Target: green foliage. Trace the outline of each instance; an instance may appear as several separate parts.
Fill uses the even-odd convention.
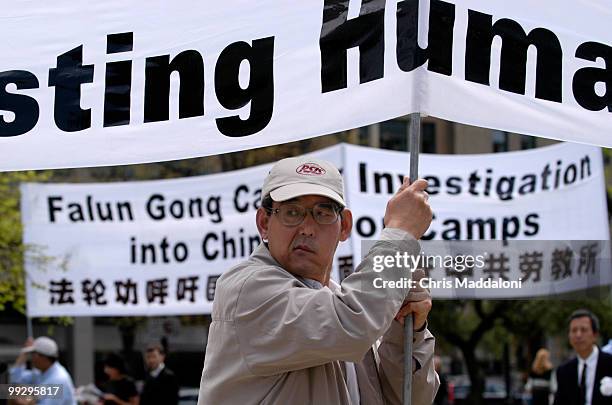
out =
[[[24,258],[42,262],[46,260],[41,248],[30,246],[24,246],[22,242],[22,230],[20,210],[19,211],[20,201],[19,183],[24,182],[46,181],[50,176],[50,172],[40,172],[29,171],[25,172],[12,172],[0,173],[0,311],[9,305],[20,312],[25,313],[25,295],[24,270],[23,266]]]
[[[608,202],[610,199],[610,195],[612,195],[612,166],[610,163],[612,160],[612,149],[606,148],[602,148],[602,152],[604,160],[604,173],[606,181],[606,189],[608,197]],[[612,207],[608,207],[608,212],[610,216],[610,211]]]
[[[543,299],[521,300],[496,300],[474,301],[445,300],[435,301],[429,320],[430,329],[436,337],[436,347],[448,353],[456,349],[460,351],[472,384],[470,404],[483,404],[482,395],[485,375],[482,367],[485,359],[478,357],[485,353],[487,357],[501,360],[505,343],[522,349],[523,355],[518,364],[529,365],[545,336],[560,335],[564,337],[567,333],[567,319],[574,310],[581,308],[589,309],[599,317],[602,328],[600,335],[604,338],[612,337],[612,302],[608,290],[601,290],[596,293],[583,294],[587,298],[570,300],[565,297],[548,297]]]
[[[565,335],[567,331],[567,319],[574,310],[581,308],[589,309],[600,318],[602,337],[612,337],[612,301],[608,295],[600,298],[586,298],[578,300],[569,300],[556,297],[548,297],[543,299],[498,301],[494,300],[480,301],[436,301],[430,316],[430,324],[442,344],[449,343],[454,346],[465,344],[481,345],[487,352],[500,353],[504,343],[508,342],[511,335],[519,341],[527,341],[537,336]],[[493,315],[492,320],[485,325],[485,321]]]

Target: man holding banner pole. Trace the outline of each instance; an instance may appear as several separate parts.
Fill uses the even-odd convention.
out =
[[[412,359],[412,405],[432,404],[439,382],[433,363],[435,339],[427,329],[427,316],[431,308],[431,298],[428,291],[418,286],[418,280],[425,274],[391,263],[380,271],[373,265],[379,258],[420,254],[419,239],[430,225],[432,213],[427,201],[426,180],[418,180],[411,183],[407,179],[388,203],[385,214],[386,227],[355,272],[338,284],[331,277],[332,262],[338,243],[348,238],[352,225],[352,213],[346,208],[342,177],[336,168],[326,161],[305,157],[283,159],[273,167],[264,182],[262,193],[262,205],[257,212],[256,222],[263,242],[246,261],[225,272],[217,282],[198,405],[225,403],[256,404],[316,404],[365,405],[401,404],[404,375],[403,320],[406,315],[414,315],[414,335]],[[375,279],[387,286],[382,288],[376,286]]]

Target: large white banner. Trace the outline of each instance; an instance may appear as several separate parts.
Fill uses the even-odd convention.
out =
[[[281,0],[204,2],[189,0],[78,1],[56,0],[52,4],[15,0],[1,10],[0,71],[0,170],[13,170],[125,164],[196,157],[288,142],[374,123],[418,111],[429,115],[480,126],[605,146],[611,146],[612,56],[609,7],[605,1],[504,1],[330,0],[297,2]]]
[[[211,312],[216,280],[224,271],[246,259],[260,242],[255,222],[255,213],[260,204],[262,183],[272,164],[227,173],[170,180],[87,184],[23,184],[22,189],[22,218],[24,225],[24,241],[31,249],[26,261],[27,311],[30,316],[50,316],[71,315],[78,316],[199,314]],[[333,273],[335,277],[353,255],[348,241],[341,244],[337,252]],[[312,154],[342,167],[340,148],[330,148]]]
[[[34,248],[26,263],[28,310],[29,316],[88,315],[138,315],[203,313],[210,312],[216,280],[221,273],[246,258],[259,241],[255,223],[255,211],[259,203],[261,186],[270,164],[227,173],[171,180],[94,184],[27,184],[22,187],[22,214],[24,225],[24,242]],[[488,250],[493,260],[508,249],[507,242],[532,241],[560,240],[561,246],[545,244],[540,247],[538,283],[532,288],[529,274],[538,266],[511,262],[496,271],[507,280],[526,278],[521,288],[478,291],[478,285],[433,290],[436,297],[513,297],[555,294],[610,283],[610,267],[601,268],[606,246],[593,245],[593,241],[609,239],[601,150],[593,147],[567,143],[529,151],[482,155],[422,155],[420,173],[430,181],[429,194],[435,218],[424,239],[438,240],[499,240],[488,246],[469,245],[473,254]],[[348,145],[339,145],[313,153],[343,168],[347,202],[353,212],[354,224],[351,238],[340,246],[334,261],[334,278],[341,280],[357,266],[362,239],[376,239],[380,233],[386,202],[396,190],[409,166],[409,154]],[[555,250],[564,252],[576,240],[586,242],[577,244],[566,268],[557,271],[552,256]],[[488,274],[484,269],[460,271],[447,275],[477,281]],[[442,280],[446,275],[442,270],[431,269],[432,279]],[[581,265],[581,251],[593,264]]]
[[[559,144],[553,146],[518,152],[470,155],[420,155],[419,176],[429,181],[430,203],[434,212],[434,220],[423,239],[455,240],[509,239],[561,240],[609,239],[609,232],[602,156],[601,149],[583,145]],[[354,236],[358,238],[377,238],[381,230],[385,204],[401,184],[402,179],[409,172],[409,154],[346,144],[345,177],[349,203],[355,218]],[[373,210],[372,206],[383,207],[383,210]]]

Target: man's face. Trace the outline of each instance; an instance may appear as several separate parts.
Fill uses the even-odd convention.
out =
[[[264,239],[268,238],[268,247],[273,258],[285,269],[294,274],[304,277],[317,280],[324,284],[327,282],[335,251],[339,242],[347,239],[352,225],[352,217],[350,211],[345,208],[340,219],[334,223],[321,225],[316,222],[309,212],[301,224],[293,226],[284,225],[276,214],[268,215],[264,209],[260,208],[257,214],[257,223],[260,233]],[[319,203],[329,203],[333,201],[327,197],[312,195],[306,195],[284,202],[273,202],[273,209],[278,208],[284,204],[297,204],[308,209]]]
[[[116,368],[105,365],[104,368],[104,373],[108,376],[110,380],[118,380],[121,376],[121,372],[117,369]]]
[[[45,357],[41,355],[36,352],[32,352],[31,354],[31,358],[32,366],[39,370],[46,370],[48,361]]]
[[[597,334],[593,331],[590,318],[585,316],[586,317],[581,317],[571,320],[569,327],[569,340],[572,347],[582,357],[589,355],[597,339]]]
[[[155,370],[164,360],[164,355],[161,354],[158,350],[154,349],[155,350],[148,350],[145,355],[145,361],[148,369],[151,370]]]

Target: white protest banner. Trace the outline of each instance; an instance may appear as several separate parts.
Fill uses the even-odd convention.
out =
[[[608,240],[609,234],[602,155],[600,148],[573,144],[558,144],[552,146],[516,152],[470,155],[438,155],[420,154],[419,176],[429,181],[428,191],[435,218],[423,239],[454,240],[506,239],[563,240]],[[409,153],[346,145],[345,175],[348,197],[355,221],[354,236],[361,238],[377,238],[382,226],[382,213],[372,209],[373,205],[383,208],[409,170]]]
[[[417,63],[421,64],[428,59],[425,87],[419,108],[420,112],[449,120],[478,126],[575,142],[610,147],[612,143],[609,134],[612,121],[612,33],[606,28],[611,18],[610,3],[602,0],[584,2],[568,1],[548,1],[454,0],[449,2],[430,0],[428,43],[426,54],[422,53]]]
[[[30,316],[85,315],[149,315],[203,313],[210,312],[216,279],[225,270],[245,259],[259,242],[254,218],[260,197],[260,188],[270,164],[232,172],[174,180],[94,184],[25,184],[22,189],[22,209],[25,243],[44,249],[42,253],[52,258],[51,262],[28,260],[26,264],[27,276],[28,312]],[[608,240],[608,230],[601,150],[583,145],[561,144],[535,150],[488,155],[422,155],[421,172],[430,182],[431,203],[436,216],[426,235],[426,239],[495,239],[515,242],[528,239],[532,242],[543,240]],[[334,277],[341,281],[358,263],[361,240],[378,238],[386,204],[408,169],[408,154],[349,145],[339,145],[311,154],[329,160],[343,169],[347,202],[353,211],[354,225],[351,239],[339,246],[334,263]],[[478,295],[511,297],[557,293],[584,287],[578,278],[582,251],[586,258],[602,249],[579,245],[570,263],[576,270],[568,275],[566,270],[541,272],[540,280],[555,280],[554,286],[528,290],[496,290]],[[583,270],[589,269],[588,285],[608,284],[607,277],[599,277],[600,268],[585,264]],[[450,297],[474,297],[474,288],[462,288],[434,294]],[[510,279],[520,274],[521,265],[501,274]],[[460,275],[474,281],[485,273],[466,271]],[[540,249],[549,253],[566,248],[548,244]],[[553,260],[541,258],[550,270]],[[433,269],[432,276],[443,275],[441,270]],[[479,245],[471,245],[475,255]]]
[[[332,0],[297,2],[266,0],[256,2],[241,0],[202,3],[191,0],[82,1],[56,0],[53,4],[16,0],[1,10],[0,75],[0,170],[14,170],[128,164],[211,155],[303,139],[378,122],[418,111],[434,116],[480,126],[610,147],[612,92],[612,39],[606,2],[599,0],[587,2],[555,1],[439,1]]]
[[[593,241],[608,241],[609,233],[602,155],[599,148],[584,145],[558,144],[553,146],[518,152],[472,155],[420,155],[419,175],[429,181],[428,191],[434,216],[431,226],[424,235],[423,240],[486,240],[513,241],[513,244],[494,242],[485,245],[481,242],[461,245],[424,243],[425,254],[453,251],[455,255],[482,254],[488,249],[489,256],[482,266],[466,271],[445,271],[453,266],[439,266],[430,273],[433,280],[450,279],[451,286],[431,289],[435,297],[454,298],[505,298],[547,295],[583,289],[587,286],[605,285],[612,283],[612,269],[608,244],[592,246]],[[356,258],[364,253],[361,240],[378,238],[382,228],[384,207],[401,183],[409,168],[409,154],[346,145],[344,172],[348,202],[353,212],[354,226],[351,238]],[[488,288],[479,289],[453,284],[456,277],[474,281],[484,279],[525,280],[518,289]],[[540,265],[538,281],[530,274]],[[570,253],[565,254],[569,241],[574,241]],[[500,259],[501,253],[512,260]],[[557,261],[552,259],[553,254],[559,256]],[[516,244],[528,239],[530,243]],[[536,251],[536,258],[529,257]]]
[[[216,280],[224,271],[247,258],[260,241],[255,222],[255,213],[260,202],[263,180],[271,168],[269,164],[227,173],[170,180],[134,182],[84,184],[23,184],[22,189],[22,213],[24,225],[24,243],[36,248],[26,261],[27,309],[29,316],[94,316],[198,314],[211,312]],[[333,275],[353,253],[349,241],[340,244],[334,263]],[[335,147],[318,151],[312,155],[328,160],[341,167],[341,148]],[[41,263],[41,254],[51,259]]]

